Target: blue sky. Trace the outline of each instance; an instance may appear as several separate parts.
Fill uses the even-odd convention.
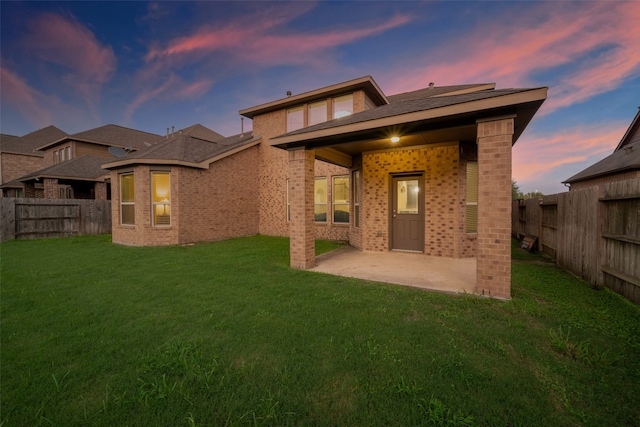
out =
[[[228,137],[241,131],[238,110],[284,97],[287,91],[299,93],[370,74],[387,95],[419,89],[434,81],[436,85],[496,82],[497,88],[549,86],[549,98],[514,147],[513,175],[524,192],[537,190],[548,194],[567,190],[560,182],[611,153],[635,116],[640,103],[640,2],[606,1],[503,2],[499,1],[409,2],[364,1],[348,2],[1,2],[0,98],[0,132],[19,136],[52,124],[71,134],[110,123],[161,134],[174,125],[177,130],[198,122]],[[245,129],[250,129],[251,122],[245,119]]]

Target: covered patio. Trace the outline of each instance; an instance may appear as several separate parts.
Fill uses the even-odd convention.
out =
[[[464,258],[460,259],[426,256],[422,254],[399,252],[383,252],[361,251],[349,245],[339,249],[316,257],[315,266],[309,270],[318,272],[341,276],[414,287],[423,289],[456,294],[463,293],[474,293],[476,280],[476,258]]]

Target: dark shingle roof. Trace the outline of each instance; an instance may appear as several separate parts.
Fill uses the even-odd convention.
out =
[[[237,135],[219,140],[215,142],[205,140],[189,135],[183,134],[176,134],[172,137],[161,140],[152,146],[139,151],[133,152],[117,160],[134,160],[138,159],[157,160],[169,160],[194,163],[199,163],[211,158],[247,144],[253,140],[253,136],[252,132],[248,132],[241,135]]]
[[[629,170],[640,169],[640,140],[634,143],[626,145],[605,158],[564,181],[567,183],[572,183],[586,180],[602,176]]]
[[[98,156],[86,155],[51,166],[29,174],[19,179],[21,181],[26,181],[32,179],[44,177],[77,179],[82,180],[95,180],[109,173],[100,166],[110,159]]]
[[[409,97],[401,102],[394,102],[337,119],[332,120],[290,132],[284,135],[296,135],[319,130],[333,128],[358,123],[422,111],[475,101],[519,93],[537,89],[526,88],[524,89],[505,89],[481,91],[456,95],[421,98],[415,98]]]
[[[441,86],[433,86],[409,92],[386,96],[390,103],[405,101],[411,99],[425,98],[445,95],[448,93],[470,90],[483,87],[494,86],[493,84],[467,84],[465,85]]]
[[[131,147],[135,149],[141,149],[147,147],[146,143],[151,144],[162,137],[159,135],[132,129],[116,125],[111,124],[74,134],[58,140],[54,142],[57,143],[67,140],[79,140],[102,145],[125,147]],[[54,144],[44,144],[39,148],[42,149]]]
[[[191,126],[181,130],[182,133],[193,137],[208,141],[217,142],[226,138],[222,135],[200,124],[195,124]]]
[[[48,127],[35,131],[23,136],[12,139],[5,143],[3,137],[2,152],[8,152],[22,154],[38,155],[41,156],[44,154],[36,149],[42,146],[58,140],[64,137],[68,134],[54,126],[48,126]]]

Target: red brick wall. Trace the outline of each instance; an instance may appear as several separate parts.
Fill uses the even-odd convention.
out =
[[[45,161],[44,157],[33,156],[20,154],[6,153],[1,153],[0,156],[2,177],[1,175],[1,182],[6,183],[24,176],[30,173],[45,168]]]
[[[363,155],[362,212],[362,249],[373,251],[385,251],[390,249],[389,212],[391,174],[404,172],[423,171],[425,192],[425,254],[437,256],[454,257],[460,256],[458,246],[460,227],[460,199],[459,178],[460,168],[459,149],[457,145],[383,152]]]
[[[167,170],[167,168],[157,168],[146,166],[138,166],[134,167],[135,197],[135,225],[120,225],[120,195],[119,174],[113,170],[111,174],[112,185],[113,243],[141,246],[159,246],[219,240],[236,237],[258,234],[258,147],[255,146],[218,161],[211,164],[209,169],[200,169],[177,166],[170,167],[171,193],[171,226],[152,226],[150,174],[155,170]]]

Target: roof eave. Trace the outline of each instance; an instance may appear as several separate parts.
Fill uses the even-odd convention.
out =
[[[306,92],[256,106],[240,110],[239,114],[250,119],[258,115],[291,107],[325,97],[330,97],[338,94],[361,89],[379,105],[388,104],[389,102],[385,95],[371,76],[367,76],[325,87]]]
[[[291,135],[285,135],[273,138],[269,141],[269,145],[281,148],[293,147],[303,145],[305,141],[320,139],[392,126],[413,122],[435,120],[461,114],[480,113],[492,110],[526,104],[536,104],[533,111],[528,118],[525,117],[526,122],[519,126],[519,133],[514,135],[514,143],[528,123],[547,97],[547,87],[542,87],[522,92],[467,102],[441,107],[360,122]]]

